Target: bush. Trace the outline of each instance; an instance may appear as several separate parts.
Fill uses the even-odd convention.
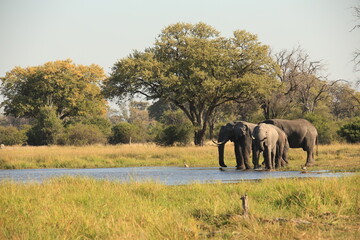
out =
[[[86,125],[94,125],[100,129],[104,134],[106,136],[110,136],[111,132],[111,122],[107,119],[101,116],[79,116],[77,117],[72,117],[64,121],[64,126],[67,127],[71,125],[81,124]]]
[[[189,143],[190,142],[193,131],[192,125],[188,123],[181,123],[183,124],[173,125],[168,125],[163,128],[158,134],[155,139],[156,143],[160,145],[171,146],[177,144],[181,145],[185,145]]]
[[[356,118],[353,122],[343,125],[338,131],[338,133],[341,137],[345,138],[347,142],[354,143],[360,142],[360,118]]]
[[[26,141],[27,137],[25,131],[20,130],[15,127],[9,126],[8,127],[0,126],[0,144],[9,145],[15,145],[24,144]]]
[[[111,131],[112,133],[109,139],[109,143],[113,144],[117,144],[121,143],[122,144],[129,143],[133,132],[133,127],[130,123],[126,122],[120,122],[112,127]]]
[[[66,130],[66,132],[64,136],[64,143],[68,145],[74,145],[78,146],[96,144],[104,144],[107,142],[106,138],[104,134],[97,126],[93,125],[87,125],[79,123],[74,125],[70,125]]]
[[[156,128],[157,133],[155,138],[155,142],[160,145],[171,146],[177,144],[181,145],[185,145],[189,143],[193,134],[193,126],[181,110],[174,111],[170,110],[164,112],[160,119],[161,124],[160,124]]]

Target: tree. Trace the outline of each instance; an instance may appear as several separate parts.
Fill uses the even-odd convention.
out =
[[[28,132],[28,143],[31,145],[48,145],[57,144],[60,136],[63,132],[63,126],[61,120],[57,116],[55,108],[50,106],[40,107],[36,122]]]
[[[332,98],[331,97],[330,106],[331,112],[336,119],[342,119],[355,117],[360,115],[360,93],[350,87],[351,86],[347,83],[340,82],[335,84],[332,88],[330,93]]]
[[[104,92],[108,98],[117,98],[122,99],[130,95],[141,94],[152,100],[160,99],[172,103],[184,112],[194,127],[194,145],[203,145],[205,133],[208,126],[208,120],[213,114],[215,109],[219,106],[230,101],[244,102],[259,94],[263,94],[262,90],[264,85],[269,85],[273,80],[272,60],[268,53],[268,47],[262,44],[257,40],[257,36],[244,31],[235,31],[233,37],[229,38],[221,37],[218,31],[212,27],[203,23],[194,24],[179,23],[166,27],[158,37],[153,47],[148,48],[143,52],[135,51],[127,57],[122,59],[113,66],[111,76],[105,81]]]
[[[280,67],[280,71],[276,71],[279,84],[273,89],[272,94],[261,100],[261,105],[265,119],[274,118],[282,118],[287,117],[296,110],[299,109],[302,116],[308,113],[313,113],[319,104],[329,99],[329,94],[334,84],[343,80],[329,81],[323,74],[323,69],[324,67],[321,61],[311,61],[310,56],[300,47],[290,50],[283,50],[277,53],[273,56],[277,64],[273,67],[276,68]]]
[[[156,120],[156,121],[160,121],[160,120],[165,112],[169,110],[174,111],[175,111],[178,109],[175,105],[170,102],[165,102],[161,100],[159,100],[155,102],[148,107],[149,115],[149,117]]]
[[[9,72],[7,72],[5,77],[1,78],[3,86],[1,92],[6,97],[2,104],[6,115],[12,115],[16,117],[37,117],[42,107],[47,106],[53,106],[56,111],[56,115],[62,120],[71,117],[78,116],[101,115],[105,113],[105,107],[106,103],[103,97],[99,86],[100,82],[105,76],[103,69],[96,65],[84,66],[75,64],[70,60],[48,62],[40,66],[24,68],[16,67]]]

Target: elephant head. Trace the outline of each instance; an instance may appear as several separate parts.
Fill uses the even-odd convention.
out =
[[[261,125],[256,127],[255,128],[253,133],[257,148],[261,151],[265,151],[264,150],[267,144],[267,133],[266,129],[264,129]]]
[[[234,124],[232,123],[228,123],[220,128],[219,134],[218,137],[218,142],[216,142],[212,141],[217,145],[218,145],[219,161],[219,165],[222,167],[227,167],[224,162],[224,153],[225,143],[229,141],[235,141]]]

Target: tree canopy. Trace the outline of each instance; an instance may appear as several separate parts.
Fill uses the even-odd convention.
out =
[[[5,98],[3,103],[5,114],[17,117],[37,117],[42,107],[47,106],[55,107],[57,116],[61,119],[69,117],[80,116],[97,115],[105,113],[106,107],[106,102],[103,98],[99,84],[105,77],[103,69],[97,65],[93,65],[87,66],[74,64],[71,59],[44,63],[44,65],[24,68],[17,67],[6,73],[6,76],[1,79],[3,86],[1,92]]]
[[[202,145],[209,118],[211,117],[217,107],[229,101],[246,102],[256,96],[267,94],[274,83],[276,69],[276,65],[269,55],[269,48],[258,41],[257,36],[246,31],[236,30],[231,38],[221,37],[219,32],[209,25],[202,23],[192,24],[179,23],[166,27],[157,38],[153,47],[149,47],[144,51],[135,51],[127,57],[120,60],[113,66],[111,76],[105,81],[104,92],[108,98],[117,98],[121,99],[138,94],[144,95],[149,99],[159,99],[173,103],[185,113],[195,128],[195,137],[194,141],[196,145]]]

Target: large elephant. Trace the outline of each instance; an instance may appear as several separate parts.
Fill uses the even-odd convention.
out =
[[[310,166],[315,163],[314,156],[314,148],[318,143],[318,133],[314,125],[308,121],[304,119],[289,120],[281,119],[270,119],[262,122],[263,123],[271,124],[276,126],[283,130],[287,136],[290,148],[301,148],[308,153],[307,154],[306,166]]]
[[[254,142],[254,166],[256,167],[258,166],[259,158],[260,153],[263,152],[263,153],[266,169],[271,169],[275,167],[275,162],[277,151],[277,144],[279,139],[279,135],[276,129],[272,126],[264,123],[260,123],[255,127],[253,132]],[[280,156],[280,154],[277,155]]]
[[[240,122],[229,123],[221,127],[218,137],[218,141],[216,144],[218,145],[219,161],[219,165],[222,167],[227,167],[224,162],[224,149],[226,142],[230,141],[234,142],[234,149],[236,160],[237,166],[236,164],[237,169],[250,169],[249,160],[252,149],[252,132],[257,124],[255,124],[242,121],[238,121]]]

